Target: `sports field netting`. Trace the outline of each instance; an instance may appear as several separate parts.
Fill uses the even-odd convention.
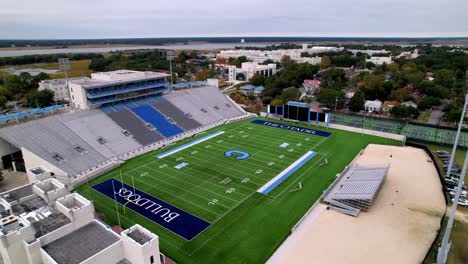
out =
[[[434,144],[453,145],[455,139],[456,131],[440,128],[420,126],[413,124],[400,123],[389,120],[380,120],[355,116],[344,115],[342,114],[333,113],[331,116],[331,123],[367,129],[396,134],[400,134],[406,136],[408,140],[423,142]],[[468,133],[462,131],[459,144],[464,147],[468,147]]]

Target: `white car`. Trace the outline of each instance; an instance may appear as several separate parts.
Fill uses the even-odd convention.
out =
[[[468,207],[468,200],[466,198],[462,198],[462,197],[458,200],[457,204],[461,206]],[[454,202],[454,199],[451,199],[452,203]]]

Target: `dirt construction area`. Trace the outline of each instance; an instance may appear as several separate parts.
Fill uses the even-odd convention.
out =
[[[268,261],[268,263],[413,263],[421,263],[431,246],[438,233],[442,216],[446,209],[442,188],[436,169],[430,158],[423,150],[411,147],[402,147],[378,145],[369,145],[357,158],[353,163],[363,166],[384,166],[390,163],[390,168],[381,191],[371,209],[355,217],[350,216],[331,210],[327,210],[327,206],[323,204],[317,205],[304,219],[298,228],[285,241]]]

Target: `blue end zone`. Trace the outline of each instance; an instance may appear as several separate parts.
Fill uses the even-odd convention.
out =
[[[279,178],[264,190],[259,193],[261,193],[265,195],[267,194],[277,186],[285,180],[292,174],[296,171],[311,159],[318,153],[316,152],[311,152],[311,153],[299,163],[288,171],[281,177]]]
[[[314,135],[325,137],[329,137],[332,133],[316,130],[308,128],[292,126],[290,125],[260,120],[256,119],[251,122],[251,123],[268,126],[287,130]]]
[[[134,193],[134,188],[115,179],[109,179],[92,187],[92,188],[113,200],[115,195],[117,202],[136,212],[152,221],[177,234],[187,240],[191,240],[192,239],[211,225],[211,224],[206,221],[158,199],[148,194],[137,189],[136,188]]]
[[[224,131],[218,131],[214,133],[213,133],[195,140],[190,142],[191,143],[184,144],[180,146],[165,152],[156,155],[156,158],[162,158],[166,156],[170,155],[179,151],[197,144],[201,142],[206,140],[224,133]]]

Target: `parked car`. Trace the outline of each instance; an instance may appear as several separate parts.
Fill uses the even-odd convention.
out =
[[[457,203],[457,204],[461,206],[468,207],[468,200],[465,198],[460,197],[460,198]],[[454,199],[452,198],[451,200],[453,204],[454,200]]]
[[[443,154],[447,155],[450,153],[447,151],[441,150],[437,150],[436,153],[439,154]]]

